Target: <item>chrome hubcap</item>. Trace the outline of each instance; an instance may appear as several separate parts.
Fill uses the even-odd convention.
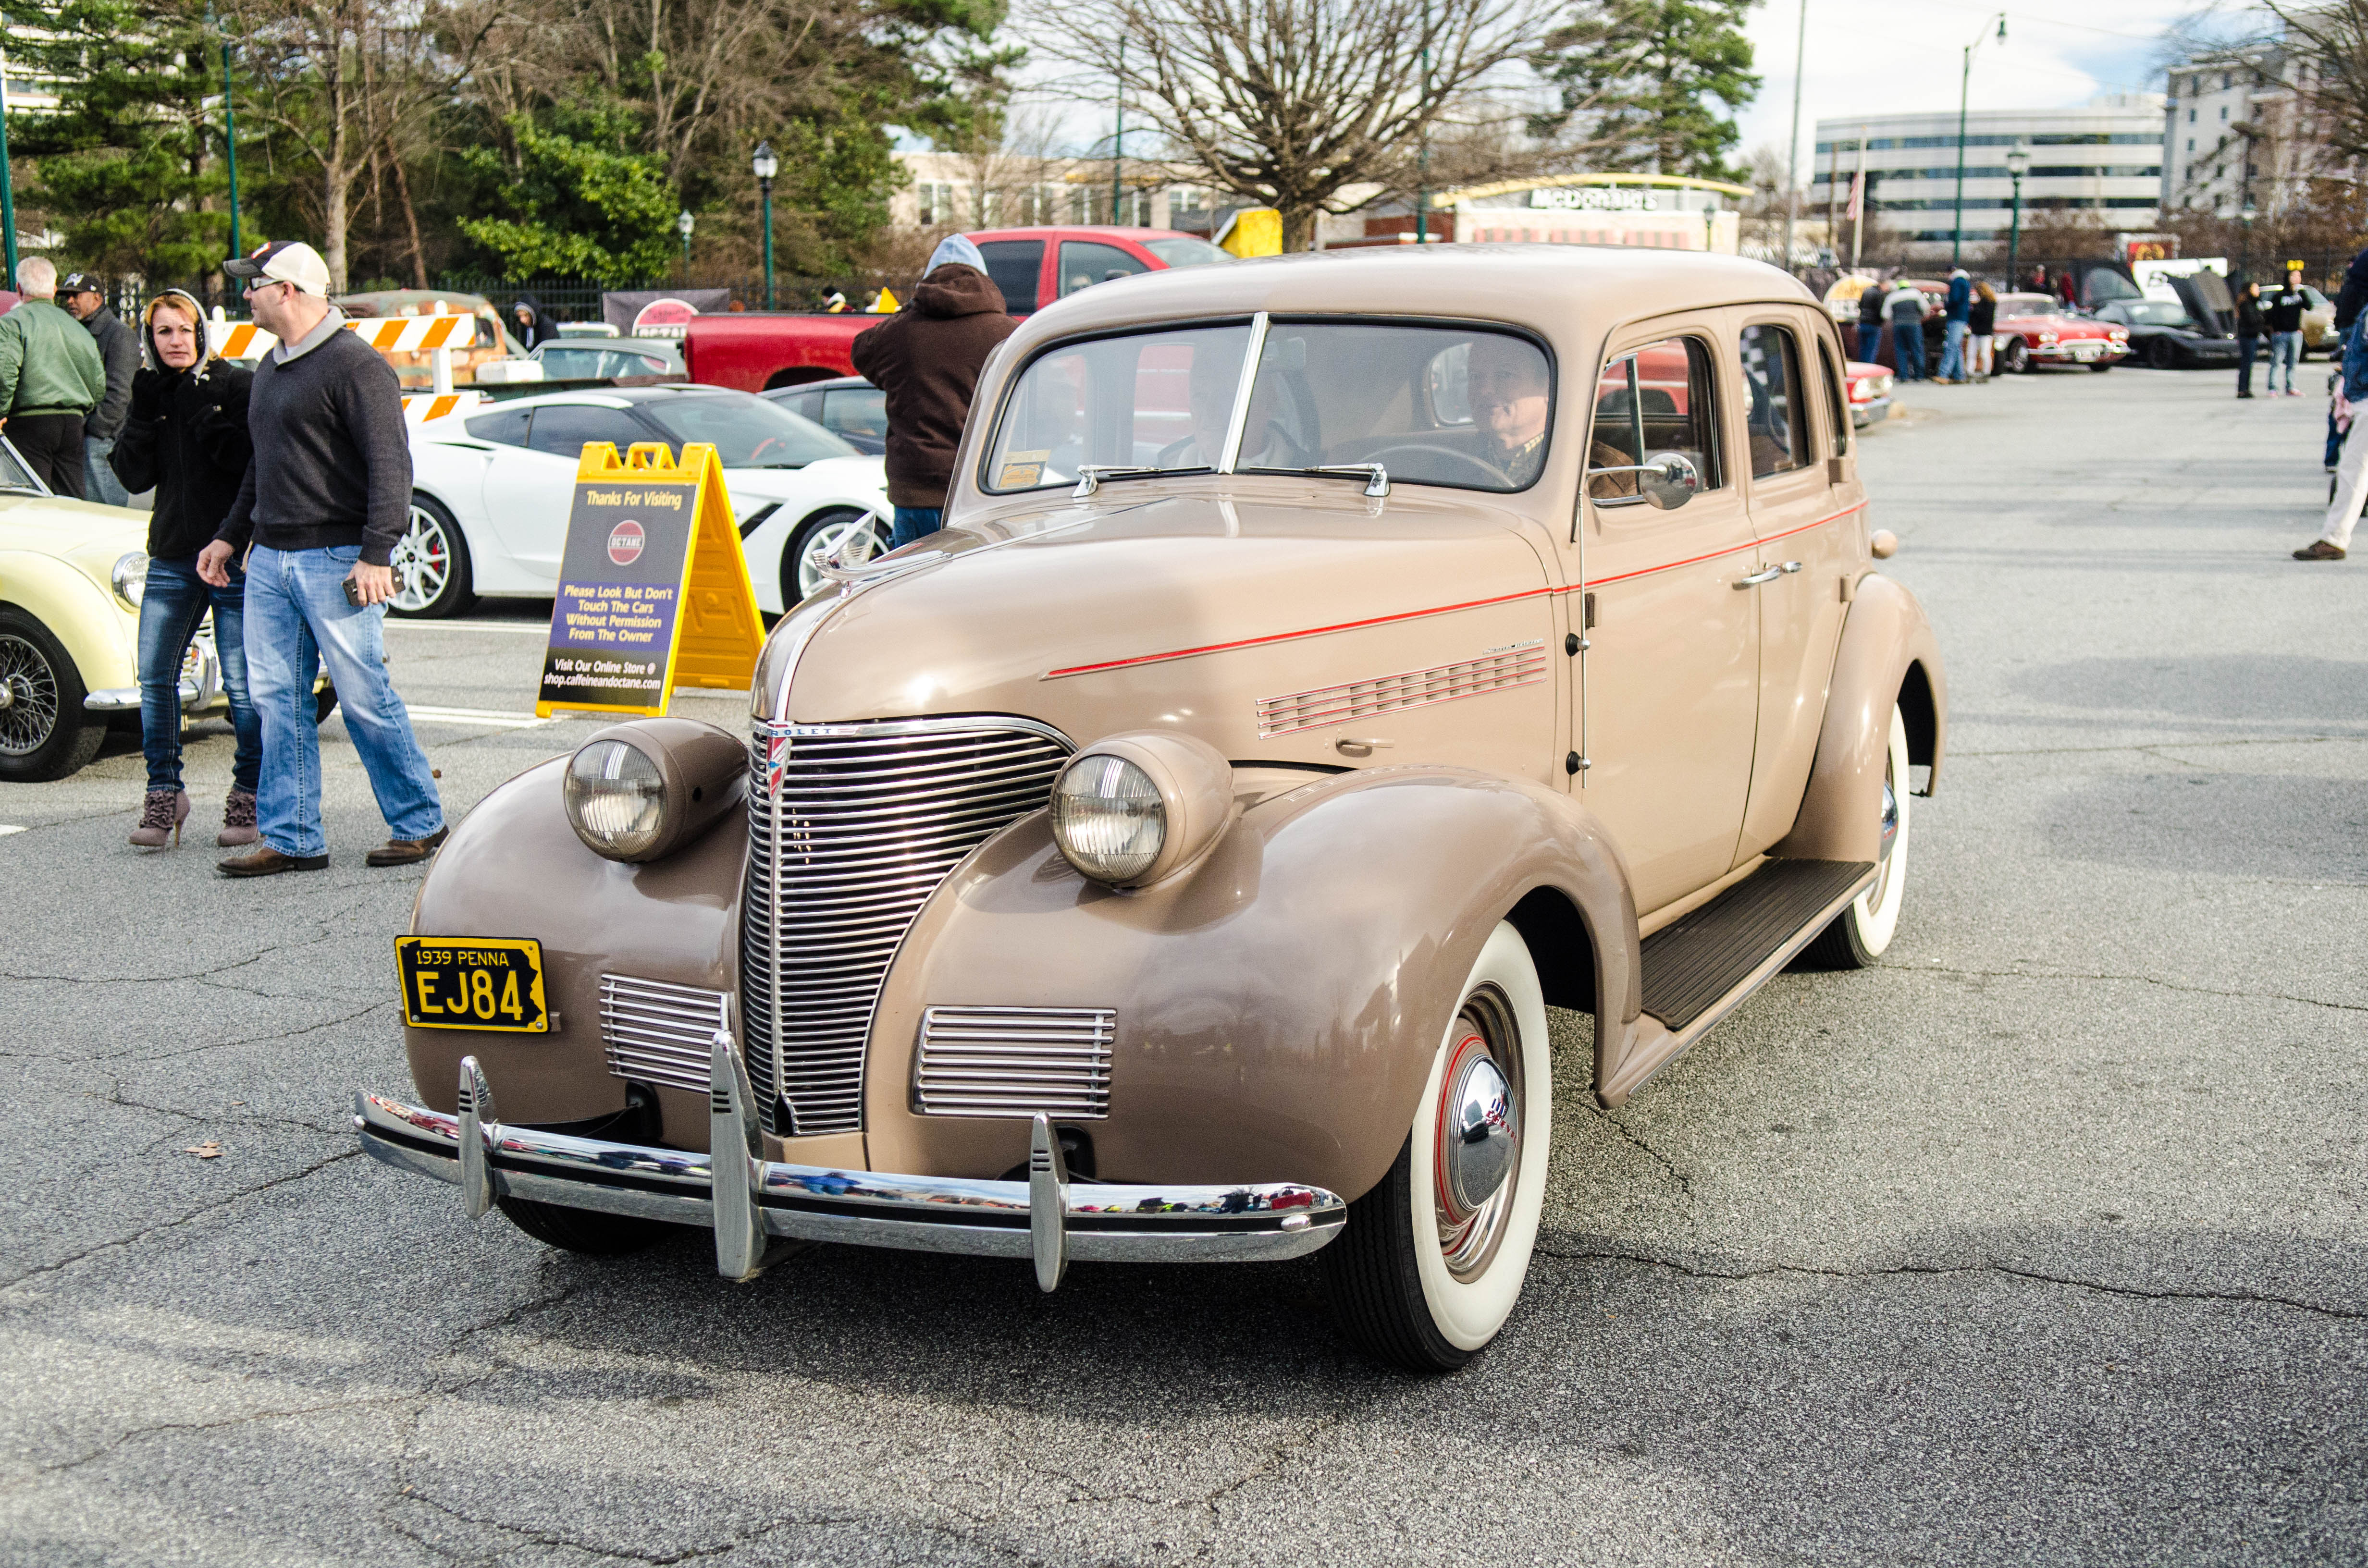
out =
[[[0,755],[23,756],[36,751],[51,738],[59,720],[59,695],[57,676],[41,653],[28,640],[11,635],[0,635]]]
[[[1885,776],[1883,785],[1877,877],[1873,883],[1861,897],[1864,909],[1871,912],[1881,908],[1886,893],[1900,823],[1899,801],[1896,782],[1887,756]]]
[[[1491,987],[1473,995],[1459,1017],[1457,1035],[1444,1073],[1434,1143],[1434,1206],[1440,1246],[1451,1274],[1469,1278],[1486,1268],[1501,1236],[1518,1183],[1521,1136],[1521,1089],[1518,1036],[1508,1003]]]
[[[439,597],[450,574],[450,546],[440,520],[416,506],[409,511],[409,527],[390,555],[397,586],[391,606],[403,611],[417,611],[426,608]]]

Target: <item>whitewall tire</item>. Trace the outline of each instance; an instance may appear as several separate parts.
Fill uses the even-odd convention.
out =
[[[1417,1372],[1444,1372],[1461,1367],[1492,1340],[1510,1315],[1523,1286],[1542,1213],[1552,1124],[1552,1066],[1542,990],[1525,942],[1510,924],[1498,924],[1476,960],[1433,1061],[1405,1144],[1382,1183],[1352,1204],[1345,1233],[1320,1255],[1336,1318],[1348,1339],[1376,1358]]]
[[[1885,771],[1880,806],[1883,817],[1876,881],[1837,917],[1804,954],[1810,967],[1846,969],[1868,967],[1887,949],[1896,935],[1907,889],[1909,866],[1911,806],[1906,727],[1902,713],[1894,706],[1888,732]]]

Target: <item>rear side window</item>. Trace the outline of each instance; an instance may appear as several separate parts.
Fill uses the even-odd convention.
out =
[[[1826,399],[1834,434],[1834,450],[1837,455],[1848,452],[1852,426],[1844,402],[1843,379],[1831,346],[1821,340],[1819,358],[1824,369],[1823,381]]]
[[[1749,406],[1746,423],[1755,479],[1803,469],[1811,461],[1808,405],[1803,391],[1803,369],[1796,337],[1788,330],[1771,324],[1746,326],[1739,338],[1742,368]]]
[[[1704,492],[1723,486],[1713,413],[1716,396],[1708,346],[1694,337],[1668,338],[1613,358],[1599,377],[1588,462],[1590,470],[1621,468],[1644,462],[1667,452],[1678,452],[1693,463]],[[1611,472],[1589,477],[1588,496],[1605,506],[1641,504],[1644,498],[1635,472]]]
[[[531,449],[571,459],[578,458],[586,443],[605,442],[614,445],[621,457],[634,442],[653,441],[653,434],[623,410],[584,405],[545,405],[536,410],[529,443]]]
[[[1063,298],[1099,282],[1150,270],[1148,265],[1125,250],[1105,244],[1084,242],[1064,242],[1060,249],[1060,291]]]
[[[1008,312],[1015,316],[1031,313],[1037,307],[1037,295],[1044,247],[1042,240],[985,242],[979,246],[988,275],[1004,295]]]
[[[473,416],[465,421],[465,427],[470,435],[480,439],[514,446],[526,446],[532,410],[524,408],[513,408]]]
[[[834,390],[825,394],[823,415],[818,422],[837,434],[884,440],[888,433],[883,392],[874,386]]]

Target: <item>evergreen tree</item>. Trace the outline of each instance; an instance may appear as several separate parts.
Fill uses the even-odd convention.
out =
[[[620,112],[606,109],[556,118],[575,123],[543,130],[523,117],[513,118],[508,127],[518,150],[514,164],[484,146],[467,149],[464,159],[501,197],[498,217],[462,217],[457,226],[495,259],[503,276],[516,281],[541,276],[575,278],[611,286],[662,275],[671,260],[677,195],[655,157],[621,151]]]
[[[1532,63],[1558,87],[1560,111],[1532,120],[1532,132],[1548,137],[1573,133],[1594,148],[1589,160],[1598,168],[1737,180],[1726,159],[1741,136],[1732,114],[1752,101],[1761,85],[1743,26],[1751,0],[1592,0],[1559,28]]]
[[[63,233],[65,264],[154,280],[191,280],[215,269],[224,256],[229,233],[218,103],[221,80],[207,68],[218,57],[200,6],[190,0],[0,0],[0,19],[8,33],[10,66],[55,80],[61,102],[54,112],[12,112],[8,118],[9,146],[23,165],[20,210]]]

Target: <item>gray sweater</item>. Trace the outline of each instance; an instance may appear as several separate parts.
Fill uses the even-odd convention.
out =
[[[247,418],[255,452],[240,493],[216,537],[243,551],[249,540],[281,551],[359,546],[361,562],[384,566],[407,526],[413,472],[397,373],[378,353],[344,327],[344,314],[333,309],[318,328],[295,344],[276,347],[256,369]]]

